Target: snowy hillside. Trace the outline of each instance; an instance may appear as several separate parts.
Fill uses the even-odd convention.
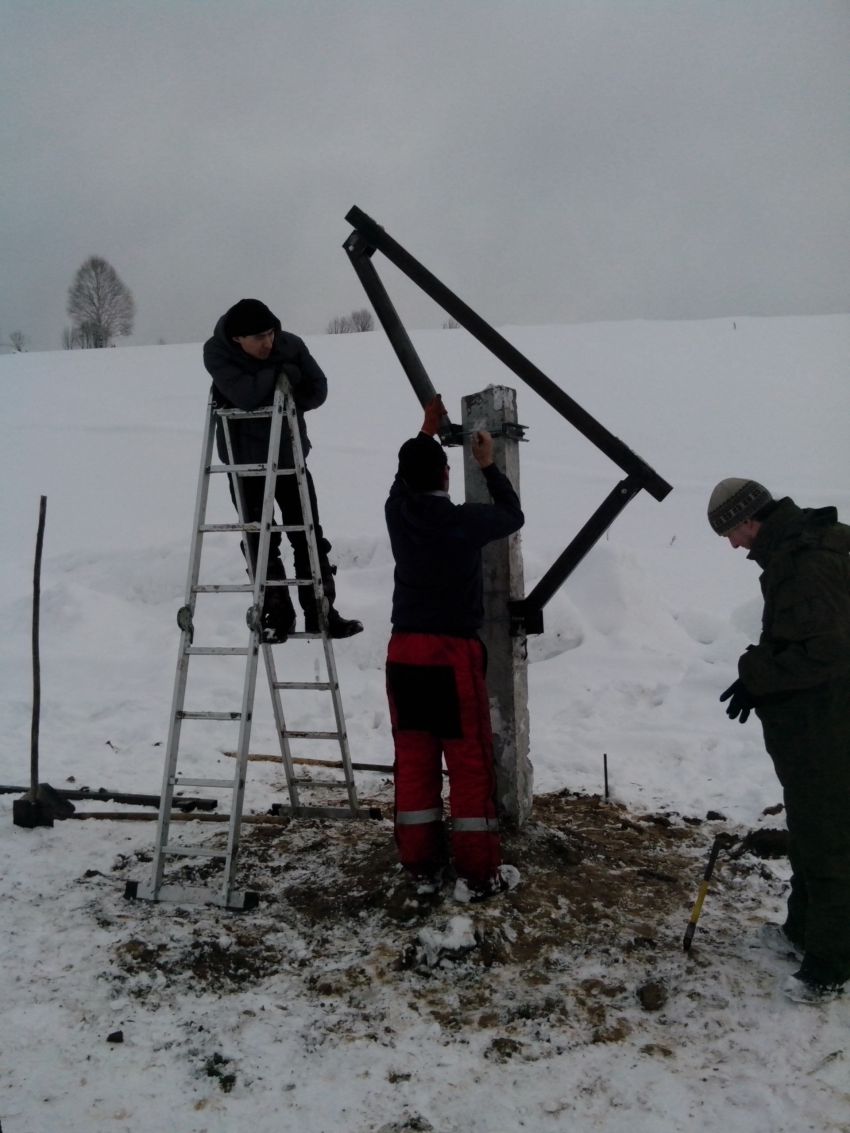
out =
[[[124,881],[145,878],[154,829],[150,822],[70,821],[30,832],[12,826],[12,794],[0,795],[3,1014],[0,1018],[0,1122],[5,1133],[286,1130],[585,1131],[850,1129],[850,1000],[814,1010],[787,1005],[778,990],[789,965],[752,945],[757,924],[780,913],[786,862],[742,857],[720,869],[689,958],[679,945],[712,837],[782,823],[762,812],[781,800],[756,725],[729,724],[716,697],[734,678],[736,657],[759,630],[758,570],[708,529],[704,513],[711,486],[726,476],[752,476],[804,506],[832,504],[849,520],[850,315],[815,318],[506,328],[505,336],[675,487],[662,504],[641,493],[544,611],[545,634],[529,640],[532,761],[540,800],[533,829],[510,847],[524,884],[481,914],[448,903],[419,917],[393,903],[397,882],[388,820],[359,833],[305,823],[248,832],[244,865],[266,898],[252,915],[125,903]],[[208,381],[196,345],[0,356],[3,549],[0,553],[0,692],[5,728],[0,783],[28,782],[32,692],[30,661],[32,562],[40,493],[48,497],[42,584],[41,778],[54,785],[159,792]],[[331,385],[327,405],[307,417],[322,523],[334,547],[340,612],[364,620],[366,632],[336,648],[354,761],[391,764],[392,746],[382,678],[393,573],[382,509],[400,443],[419,428],[421,412],[383,334],[310,338]],[[494,383],[515,386],[528,440],[521,450],[526,586],[529,590],[623,474],[461,330],[414,334],[422,360],[456,421],[462,396]],[[283,796],[275,764],[252,763],[246,810],[260,815]],[[237,543],[220,541],[205,556],[209,581],[242,581]],[[275,751],[274,726],[260,686],[251,751]],[[202,694],[229,705],[239,692],[222,669],[203,678]],[[230,642],[243,614],[231,607],[209,612],[213,637]],[[389,779],[363,772],[357,788],[388,813]],[[228,767],[229,732],[189,754]],[[469,951],[437,963],[441,934],[460,934]],[[210,521],[230,521],[227,491],[217,483]],[[608,755],[613,807],[599,809],[603,754]],[[280,664],[311,665],[294,641]],[[462,489],[461,455],[450,452],[455,497]],[[625,863],[617,876],[596,873],[605,857]]]

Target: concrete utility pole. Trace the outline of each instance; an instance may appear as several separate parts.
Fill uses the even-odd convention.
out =
[[[501,818],[509,825],[520,828],[530,817],[532,806],[533,769],[529,759],[529,728],[526,635],[511,636],[508,601],[525,596],[520,532],[509,537],[490,544],[483,549],[484,601],[485,615],[481,635],[488,652],[487,680],[494,739],[498,810]],[[484,428],[494,436],[494,462],[506,474],[519,495],[519,452],[517,439],[505,435],[503,425],[517,423],[515,389],[492,385],[485,390],[462,399],[462,427],[465,433]],[[469,443],[464,443],[465,499],[469,502],[492,503],[486,483],[472,456]]]

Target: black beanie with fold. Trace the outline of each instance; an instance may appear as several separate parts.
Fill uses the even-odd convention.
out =
[[[418,436],[407,441],[401,446],[398,456],[398,474],[412,491],[419,492],[440,490],[443,485],[443,471],[448,462],[446,455],[441,444],[433,438],[421,432]]]
[[[266,331],[279,328],[280,324],[278,319],[266,305],[257,299],[242,299],[226,312],[224,325],[227,335],[232,338],[261,334]]]

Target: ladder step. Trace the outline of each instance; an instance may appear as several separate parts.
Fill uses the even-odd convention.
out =
[[[196,584],[191,589],[193,593],[253,593],[253,585],[249,583],[241,584]]]
[[[205,533],[248,532],[258,533],[262,530],[260,523],[246,523],[244,524],[206,524],[199,526],[198,532]],[[293,532],[303,532],[307,530],[306,525],[273,525],[269,527],[269,531],[282,533]]]
[[[177,719],[190,720],[210,720],[233,721],[241,720],[242,716],[241,711],[229,712],[203,711],[193,711],[181,710],[176,713]]]
[[[233,789],[233,779],[212,779],[179,777],[175,777],[172,784],[177,787],[188,786]]]
[[[253,584],[247,583],[240,584],[196,584],[191,589],[193,593],[253,593]],[[287,586],[312,584],[312,580],[302,579],[298,580],[282,579],[268,579],[265,584],[267,589]],[[304,531],[304,527],[290,528],[284,528],[280,527],[275,530],[295,530]]]
[[[282,733],[288,738],[303,739],[327,739],[338,740],[341,734],[336,731],[298,731],[286,730]]]
[[[339,686],[328,682],[319,682],[313,681],[311,682],[273,682],[273,689],[307,690],[326,691]]]
[[[246,411],[235,408],[216,408],[216,415],[223,418],[244,420],[242,419],[259,419],[271,416],[273,412],[273,406],[269,405],[252,411]]]
[[[247,656],[249,651],[247,647],[217,647],[195,646],[190,646],[185,649],[185,655],[216,655],[239,656]]]
[[[209,465],[208,472],[212,474],[231,473],[246,475],[253,474],[265,474],[266,468],[266,463],[255,463],[251,464],[233,464]]]
[[[261,526],[258,522],[253,523],[237,524],[203,524],[198,527],[198,531],[202,533],[231,532],[260,532]]]
[[[175,847],[165,846],[162,851],[168,855],[181,856],[187,856],[211,858],[226,858],[228,854],[224,850],[213,850],[191,847]]]
[[[208,471],[212,474],[233,474],[239,476],[266,476],[267,466],[264,462],[257,464],[236,464],[210,465]],[[296,470],[292,468],[276,469],[276,476],[291,476],[296,474]]]

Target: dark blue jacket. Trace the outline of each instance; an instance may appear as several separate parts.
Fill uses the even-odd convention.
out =
[[[395,632],[416,632],[466,637],[475,636],[484,619],[481,549],[490,542],[509,535],[521,528],[525,519],[516,493],[506,476],[493,464],[483,471],[494,504],[464,503],[456,506],[445,492],[413,492],[397,474],[384,509],[395,563],[392,623]],[[423,434],[419,434],[423,444],[439,443]]]

